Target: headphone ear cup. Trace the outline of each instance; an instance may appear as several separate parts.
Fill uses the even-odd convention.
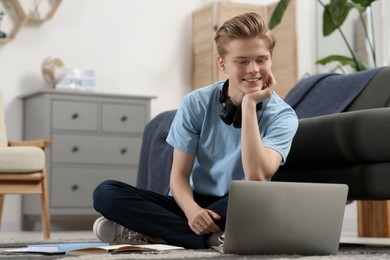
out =
[[[239,106],[236,110],[234,117],[233,124],[234,127],[237,128],[241,128],[241,124],[242,116],[241,108]]]
[[[242,115],[241,106],[237,107],[232,101],[228,95],[229,80],[226,80],[222,87],[222,89],[220,92],[219,98],[219,102],[222,104],[222,108],[220,113],[220,117],[223,122],[228,125],[230,125],[233,123],[234,128],[241,128],[242,124]],[[257,111],[262,109],[262,102],[261,102],[257,104],[256,109]]]
[[[220,117],[223,122],[228,125],[232,124],[234,120],[236,112],[237,112],[237,106],[230,104],[225,104],[220,113]]]

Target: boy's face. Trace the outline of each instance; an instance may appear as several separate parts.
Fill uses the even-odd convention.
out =
[[[271,72],[271,64],[272,66],[271,54],[268,48],[267,42],[258,37],[257,38],[247,39],[235,39],[228,43],[226,47],[227,53],[224,58],[218,57],[218,63],[220,67],[227,75],[229,79],[229,95],[236,96],[241,95],[243,96],[248,93],[252,93],[263,89],[264,84],[269,84],[269,76]]]

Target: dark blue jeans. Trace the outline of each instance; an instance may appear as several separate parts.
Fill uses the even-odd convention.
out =
[[[184,213],[175,201],[173,197],[137,188],[122,182],[113,180],[107,180],[98,185],[94,191],[93,195],[94,207],[96,211],[100,213],[106,218],[134,231],[147,235],[160,238],[166,241],[170,244],[180,246],[187,248],[207,248],[207,240],[211,234],[200,236],[194,233],[189,227],[187,218]],[[224,231],[225,225],[228,196],[222,197],[217,197],[194,194],[194,199],[201,207],[210,209],[221,216],[221,220],[215,222]]]

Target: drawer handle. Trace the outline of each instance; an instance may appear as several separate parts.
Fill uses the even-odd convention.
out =
[[[73,184],[75,185],[72,185],[71,190],[74,191],[78,190],[79,186],[77,184]]]
[[[120,152],[122,155],[127,153],[127,149],[126,148],[122,148]]]
[[[72,149],[73,154],[74,153],[78,152],[79,148],[76,146],[75,145]]]
[[[74,120],[78,118],[79,116],[79,114],[78,113],[74,113],[73,115],[72,113],[72,119]]]
[[[123,122],[127,121],[128,117],[127,119],[127,116],[122,116],[121,118],[121,122]]]

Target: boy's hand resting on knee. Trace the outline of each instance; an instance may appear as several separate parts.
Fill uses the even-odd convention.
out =
[[[216,213],[210,210],[202,208],[199,208],[199,209],[193,212],[188,218],[188,223],[192,231],[196,233],[198,235],[204,235],[206,234],[219,232],[220,230],[219,226],[214,222],[214,220],[218,220],[222,218]]]

